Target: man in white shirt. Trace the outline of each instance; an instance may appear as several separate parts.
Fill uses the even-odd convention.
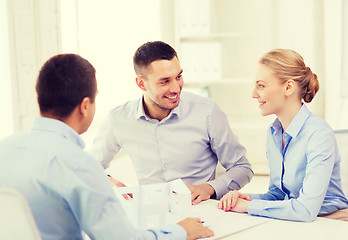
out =
[[[239,189],[249,182],[253,175],[250,164],[245,155],[246,151],[231,130],[227,118],[214,101],[189,93],[182,92],[183,82],[182,70],[175,50],[166,43],[159,41],[145,43],[138,48],[133,58],[137,86],[143,91],[143,96],[137,100],[128,102],[112,110],[100,128],[91,150],[91,153],[106,169],[116,153],[122,148],[128,153],[133,163],[140,184],[165,182],[181,178],[191,191],[192,203],[197,204],[201,201],[211,198],[220,198],[229,191]],[[218,161],[227,171],[217,178],[214,177]],[[124,186],[124,184],[110,177],[111,182],[117,186]]]

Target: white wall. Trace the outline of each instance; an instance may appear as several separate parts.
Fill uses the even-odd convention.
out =
[[[290,1],[284,0],[278,0],[276,11],[278,15],[277,28],[276,32],[277,36],[277,44],[273,47],[282,48],[287,48],[295,50],[303,57],[305,62],[318,77],[320,85],[320,90],[310,104],[307,104],[314,113],[323,118],[325,117],[325,94],[326,76],[324,70],[324,61],[323,20],[323,8],[322,1],[314,0],[294,0]]]
[[[5,33],[9,30],[9,42],[5,34],[1,36],[1,54],[1,67],[7,69],[2,71],[2,77],[9,81],[1,81],[1,97],[2,111],[1,126],[1,135],[8,135],[15,131],[21,131],[29,126],[33,117],[39,115],[35,90],[35,84],[38,72],[44,62],[53,55],[64,52],[73,52],[78,53],[89,60],[97,69],[98,86],[100,93],[97,98],[97,113],[89,135],[94,136],[94,126],[107,115],[110,109],[121,104],[126,100],[138,97],[141,93],[135,84],[135,77],[132,65],[132,57],[137,47],[149,40],[161,40],[160,0],[152,0],[115,1],[109,0],[93,1],[47,0],[1,0],[1,33]],[[85,136],[88,144],[92,137]]]
[[[96,100],[96,113],[95,118],[89,130],[83,136],[88,148],[91,143],[96,133],[96,129],[101,121],[105,118],[111,109],[129,100],[140,97],[142,93],[135,83],[135,76],[132,59],[133,55],[138,47],[147,41],[162,40],[161,21],[160,16],[160,0],[152,0],[112,1],[108,0],[94,1],[86,1],[82,0],[77,2],[78,42],[78,47],[79,53],[93,64],[97,71],[97,77],[99,93]],[[62,9],[62,16],[64,16],[64,9]]]
[[[346,0],[325,0],[324,3],[324,9],[325,23],[324,27],[325,31],[325,75],[328,80],[326,86],[326,97],[325,102],[327,107],[325,114],[325,118],[334,129],[348,129],[348,99],[347,94],[344,90],[342,68],[348,66],[343,66],[342,61],[343,44],[348,47],[347,41],[343,42],[343,34],[342,30],[348,31],[347,28],[348,26],[344,26],[342,21],[343,13],[347,13],[348,5]],[[342,7],[345,6],[346,10]],[[342,3],[346,1],[344,5]]]
[[[8,34],[7,7],[7,0],[0,0],[0,46],[0,70],[1,74],[0,87],[0,107],[1,111],[0,126],[0,140],[4,137],[12,134],[14,130],[14,122],[12,96],[12,88],[10,70],[10,63]]]
[[[9,45],[7,46],[10,52],[11,64],[11,78],[13,98],[14,124],[15,131],[19,131],[27,128],[30,124],[33,117],[38,115],[38,109],[35,90],[35,85],[38,72],[42,64],[51,56],[58,53],[60,48],[60,33],[58,27],[58,17],[59,13],[57,0],[13,0],[8,2],[8,11]]]
[[[34,87],[37,74],[44,60],[54,54],[61,52],[76,52],[91,61],[97,70],[99,93],[97,100],[97,110],[95,119],[89,131],[84,137],[89,145],[95,135],[96,128],[100,122],[108,113],[110,109],[130,99],[138,97],[141,93],[135,84],[135,77],[132,65],[132,57],[136,48],[146,41],[162,39],[174,45],[174,0],[144,0],[121,1],[103,0],[99,1],[69,0],[52,0],[1,0],[0,11],[1,29],[1,36],[6,30],[6,1],[10,5],[9,17],[11,53],[13,70],[12,75],[7,77],[9,66],[6,43],[6,38],[1,37],[1,51],[0,61],[4,62],[0,67],[5,68],[2,72],[3,79],[13,78],[12,82],[1,80],[2,87],[0,89],[2,115],[1,122],[0,136],[11,133],[14,119],[16,130],[25,129],[33,117],[38,114]],[[342,15],[342,0],[290,0],[271,1],[275,6],[272,18],[277,20],[272,25],[262,29],[267,32],[270,28],[275,29],[271,43],[273,47],[292,48],[300,52],[306,62],[319,77],[321,88],[310,107],[316,114],[325,118],[334,129],[341,128],[348,128],[348,101],[339,94],[341,87]],[[238,134],[241,140],[249,141],[251,136]],[[14,111],[15,117],[12,117],[11,99],[14,99]],[[14,88],[13,94],[5,89],[10,87],[11,83]],[[230,107],[229,101],[218,100]],[[261,11],[260,7],[249,10]]]

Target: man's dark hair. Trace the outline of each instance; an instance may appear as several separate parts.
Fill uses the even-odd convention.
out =
[[[147,67],[153,62],[157,60],[170,60],[177,56],[177,54],[175,50],[169,45],[168,44],[161,41],[154,41],[152,42],[148,42],[140,46],[136,51],[133,57],[133,61],[134,67],[136,74],[141,75],[142,71],[142,69]]]
[[[97,86],[95,74],[96,73],[95,69],[87,60],[76,54],[62,54],[54,56],[45,62],[41,69],[37,79],[36,88],[39,106],[41,114],[50,114],[57,117],[62,118],[68,117],[73,111],[82,101],[85,97],[89,97],[92,103],[94,102],[96,94]]]

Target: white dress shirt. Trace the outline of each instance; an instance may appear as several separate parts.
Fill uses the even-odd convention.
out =
[[[149,184],[169,181],[180,178],[187,184],[196,184],[209,183],[215,190],[218,199],[230,190],[239,189],[249,182],[253,175],[250,164],[245,156],[246,150],[239,142],[237,138],[230,129],[227,117],[211,99],[205,98],[186,92],[181,93],[179,106],[172,110],[168,116],[160,121],[148,117],[144,111],[142,98],[128,102],[112,110],[107,118],[99,129],[90,153],[107,168],[116,153],[122,148],[128,153],[133,163],[140,184]],[[218,161],[226,168],[226,172],[219,177],[215,179],[215,172]]]

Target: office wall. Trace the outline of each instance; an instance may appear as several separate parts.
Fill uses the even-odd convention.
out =
[[[107,0],[95,1],[86,1],[82,0],[78,1],[76,15],[78,26],[78,53],[89,60],[96,67],[99,92],[96,101],[96,112],[94,120],[88,132],[82,135],[87,144],[86,149],[91,145],[97,129],[102,120],[106,117],[111,109],[132,99],[140,97],[142,93],[136,84],[135,79],[136,76],[133,67],[133,55],[138,47],[147,41],[162,40],[162,36],[160,8],[160,0],[153,0],[111,1]],[[62,8],[62,16],[66,17],[65,12],[67,10]]]
[[[14,118],[12,104],[13,104],[12,93],[11,89],[12,89],[10,70],[10,58],[8,46],[9,45],[8,32],[7,4],[7,2],[3,0],[0,0],[0,24],[0,41],[0,70],[1,74],[0,87],[0,107],[1,111],[0,126],[0,139],[13,133],[14,129]]]
[[[58,0],[14,0],[7,1],[8,5],[9,50],[11,67],[11,73],[14,119],[14,127],[15,131],[19,131],[28,127],[33,117],[38,115],[38,109],[36,99],[35,88],[34,88],[38,71],[41,66],[46,59],[60,51],[60,34],[58,25],[59,17]]]
[[[83,136],[89,144],[94,136],[97,125],[107,114],[111,108],[142,94],[135,84],[131,58],[136,48],[145,41],[152,40],[163,40],[175,46],[175,27],[174,0],[138,0],[122,2],[117,1],[21,0],[8,0],[8,20],[11,63],[12,92],[14,117],[5,119],[10,122],[14,121],[15,131],[27,128],[33,116],[37,116],[38,112],[34,87],[37,73],[42,64],[48,57],[60,52],[77,52],[91,61],[96,67],[100,91],[97,101],[96,120],[88,133]],[[276,1],[268,0],[273,6],[271,15],[274,20],[271,26],[266,27],[261,31],[270,31],[271,42],[266,48],[290,48],[299,51],[313,71],[318,74],[321,86],[319,93],[309,107],[313,112],[327,120],[333,128],[348,128],[348,103],[347,98],[339,94],[341,87],[342,16],[342,0],[295,0],[291,1],[283,0]],[[230,103],[224,96],[234,92],[239,93],[238,89],[222,84],[211,88],[216,100],[227,112],[231,110]],[[252,149],[252,152],[264,152],[264,131],[247,133],[242,131],[236,133],[242,141],[248,142],[256,134],[260,135],[259,149]],[[262,7],[245,9],[249,11],[265,11]],[[254,103],[248,94],[248,106],[242,106],[247,109]],[[248,17],[253,17],[257,20],[258,15],[249,13]],[[254,75],[252,68],[250,72],[250,82]],[[64,2],[74,8],[64,8]],[[273,119],[267,119],[270,123]],[[70,30],[66,31],[68,25]]]
[[[345,88],[343,80],[343,69],[348,67],[343,65],[343,49],[348,47],[347,40],[343,41],[343,30],[348,35],[348,19],[345,24],[343,21],[343,14],[347,15],[348,8],[348,4],[346,0],[325,0],[323,5],[324,13],[324,28],[325,32],[324,37],[325,50],[324,54],[325,58],[325,75],[327,79],[327,83],[324,87],[326,92],[325,101],[326,109],[325,114],[325,118],[334,129],[348,129],[348,105],[347,88]],[[346,83],[348,79],[345,79]]]
[[[321,86],[320,90],[310,104],[307,104],[311,110],[320,117],[325,118],[325,112],[326,108],[325,103],[325,92],[326,78],[324,64],[325,59],[324,50],[324,15],[323,0],[293,0],[291,1],[281,0],[275,2],[276,6],[275,11],[278,20],[275,33],[276,35],[277,41],[274,47],[277,48],[290,48],[300,53],[304,59],[306,64],[310,67],[313,72],[317,74]]]
[[[301,53],[312,68],[320,76],[321,88],[311,107],[320,116],[327,118],[334,127],[344,127],[343,123],[345,118],[342,114],[346,108],[346,99],[337,100],[333,93],[340,88],[326,85],[325,80],[328,76],[331,82],[337,82],[341,69],[333,64],[339,59],[341,42],[341,28],[331,26],[337,26],[336,22],[340,23],[340,16],[334,8],[342,7],[341,0],[327,1],[322,0],[292,1],[274,1],[276,6],[274,12],[278,20],[273,27],[276,31],[273,37],[275,43],[274,47],[284,47],[296,49]],[[15,128],[17,131],[27,127],[33,115],[37,115],[36,99],[33,87],[38,69],[47,57],[61,51],[61,42],[59,21],[61,17],[57,0],[8,0],[10,40],[11,45],[10,49],[13,85],[14,111]],[[90,14],[90,21],[95,23],[89,31],[91,39],[84,39],[88,34],[85,29],[79,29],[81,35],[72,37],[79,38],[83,42],[81,51],[86,52],[92,41],[96,42],[95,54],[85,54],[92,59],[101,53],[106,51],[104,46],[116,44],[124,38],[133,43],[134,48],[146,38],[151,39],[149,32],[156,28],[149,21],[157,22],[161,25],[156,37],[174,44],[174,5],[172,0],[160,1],[159,6],[152,2],[153,7],[144,12],[136,12],[130,4],[121,6],[122,12],[114,12],[115,16],[120,15],[111,22],[106,17],[99,19]],[[124,59],[120,66],[130,72],[134,70],[126,66],[131,65],[131,60],[124,57],[126,53],[118,52],[112,52],[115,59],[120,57]],[[103,7],[97,8],[99,14],[104,11],[106,16],[112,16],[111,7],[104,3]],[[113,68],[113,64],[103,64],[95,61],[102,74],[106,68]],[[149,11],[161,8],[160,15],[150,14],[153,20],[149,20]],[[147,22],[146,27],[136,29],[139,20]],[[130,84],[121,87],[128,89],[135,96],[134,86]],[[101,29],[107,29],[108,33],[113,33],[110,38],[104,34],[100,35]],[[123,98],[127,98],[126,91],[116,94]],[[80,23],[88,18],[88,14],[79,18]],[[132,37],[122,35],[128,32],[135,32]],[[105,92],[111,95],[111,88],[106,88]],[[330,90],[329,96],[325,97],[326,88]],[[120,2],[117,1],[108,1],[116,5]],[[88,3],[97,6],[100,2]],[[107,75],[104,81],[110,81]],[[329,110],[324,106],[333,106]],[[338,100],[340,107],[336,107]],[[147,6],[143,3],[142,9]],[[138,35],[141,40],[135,39]],[[132,51],[127,52],[130,56]],[[293,17],[295,12],[297,17]],[[100,32],[95,32],[99,28]]]

